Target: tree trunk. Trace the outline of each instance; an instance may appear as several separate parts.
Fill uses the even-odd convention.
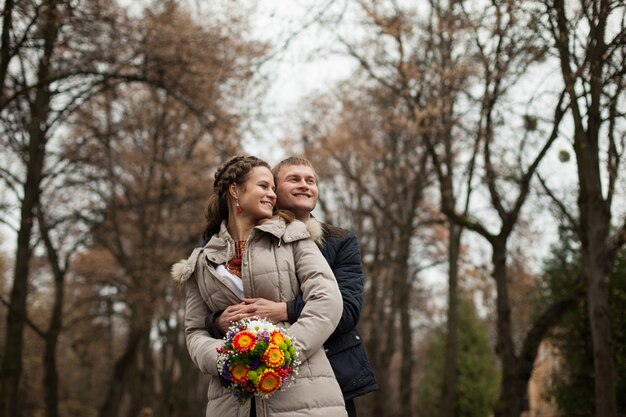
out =
[[[593,344],[596,417],[617,417],[617,411],[614,368],[612,356],[612,341],[610,325],[608,293],[608,276],[610,269],[608,240],[609,240],[610,213],[602,194],[597,145],[597,138],[588,138],[586,134],[576,135],[578,167],[580,186],[579,204],[582,241],[582,264],[587,284],[587,303]]]
[[[61,330],[61,324],[63,296],[63,282],[59,282],[55,277],[56,289],[55,302],[49,329],[46,334],[44,354],[43,358],[44,364],[44,395],[46,411],[46,417],[59,417],[59,400],[58,396],[59,380],[57,369],[57,364],[56,355],[59,335]]]
[[[129,374],[137,355],[137,353],[144,335],[141,330],[131,329],[124,354],[118,359],[114,366],[113,374],[107,395],[101,408],[99,413],[99,417],[120,417],[119,412],[120,406],[125,392]]]
[[[583,256],[584,261],[590,264],[584,268],[587,278],[588,287],[587,296],[593,346],[594,363],[596,417],[604,416],[608,417],[617,416],[617,410],[613,360],[612,359],[612,340],[609,317],[608,294],[606,275],[603,271],[603,266],[593,264],[589,256]]]
[[[449,222],[448,227],[449,232],[448,253],[448,285],[449,283],[448,295],[447,336],[445,350],[445,360],[441,400],[441,417],[454,417],[456,405],[457,363],[458,294],[458,265],[462,228],[453,222]]]
[[[379,320],[383,323],[379,330],[381,334],[379,339],[382,343],[375,344],[374,354],[375,364],[375,369],[388,369],[391,356],[397,346],[396,315],[396,310],[384,308],[390,299],[392,303],[396,300],[394,293],[394,286],[395,282],[388,273],[381,289],[381,296],[376,304],[376,308]],[[389,399],[396,397],[391,387],[389,372],[377,372],[376,376],[381,390],[375,394],[374,415],[385,415],[389,409]],[[377,338],[371,338],[374,344]]]
[[[3,417],[20,416],[19,407],[19,387],[22,369],[23,334],[26,318],[26,302],[28,286],[29,262],[31,255],[30,239],[32,230],[34,216],[33,212],[37,204],[39,196],[39,186],[43,164],[43,146],[39,146],[39,137],[31,137],[30,148],[30,155],[34,157],[30,162],[28,167],[27,180],[25,184],[20,217],[20,227],[18,233],[13,285],[10,297],[6,328],[5,347],[3,355],[0,391],[0,412]]]
[[[150,341],[150,332],[146,332],[139,350],[141,354],[137,356],[134,375],[132,376],[135,382],[131,386],[129,391],[130,397],[129,417],[134,417],[140,415],[142,409],[150,407],[153,411],[156,404],[154,389],[154,381],[153,374],[155,370]]]
[[[398,294],[399,305],[395,307],[399,309],[400,315],[401,343],[402,358],[401,363],[399,387],[399,394],[400,416],[411,417],[414,411],[411,399],[412,395],[413,361],[413,343],[411,327],[411,307],[412,281],[409,273],[410,245],[412,229],[407,227],[398,243],[398,254],[399,254],[397,275],[399,284],[394,289]]]
[[[43,359],[44,373],[43,383],[46,414],[47,417],[59,417],[59,400],[58,396],[59,380],[56,356],[58,340],[62,327],[62,320],[64,297],[64,288],[67,265],[62,266],[58,251],[54,246],[50,238],[49,231],[46,221],[41,209],[37,209],[37,216],[39,227],[45,245],[49,263],[53,272],[55,288],[55,294],[49,327],[45,335],[45,343]]]
[[[133,294],[129,300],[132,313],[129,322],[129,334],[125,351],[115,364],[114,371],[107,396],[100,410],[100,417],[120,417],[120,407],[124,399],[130,400],[129,408],[138,407],[143,404],[144,398],[142,397],[144,388],[151,390],[154,384],[147,382],[142,378],[142,373],[153,372],[151,357],[145,358],[143,363],[139,363],[142,350],[149,341],[150,330],[154,311],[153,298],[146,300],[139,294]],[[133,378],[138,378],[137,386],[146,383],[150,383],[151,387],[132,386]],[[141,282],[141,279],[135,279],[134,282]],[[152,382],[152,374],[148,380]],[[135,417],[133,414],[128,417]],[[137,288],[141,288],[138,284]]]
[[[46,149],[47,121],[51,96],[47,82],[50,71],[50,63],[58,31],[57,27],[56,2],[52,0],[44,9],[44,24],[43,28],[44,44],[43,54],[39,62],[37,78],[40,83],[36,90],[35,98],[30,107],[31,115],[28,128],[29,139],[26,178],[20,212],[20,224],[18,232],[13,283],[10,296],[6,330],[5,347],[3,355],[0,389],[0,414],[6,417],[16,417],[21,415],[19,404],[19,388],[22,370],[23,332],[26,320],[26,304],[28,287],[29,263],[32,253],[30,243],[35,212],[39,203],[40,192]]]
[[[176,373],[177,359],[185,357],[185,350],[179,342],[179,336],[183,331],[178,321],[172,326],[170,326],[168,318],[162,318],[160,324],[157,328],[164,328],[165,332],[160,334],[165,342],[160,352],[160,362],[159,383],[161,391],[157,392],[158,406],[156,415],[161,416],[172,416],[174,411],[180,400],[175,377]]]
[[[388,308],[390,302],[394,303],[394,287],[395,283],[393,275],[389,268],[391,264],[389,246],[389,241],[393,239],[390,234],[377,239],[371,238],[370,241],[374,242],[375,248],[372,252],[375,259],[369,264],[373,267],[369,272],[372,282],[369,294],[369,302],[364,305],[364,312],[368,313],[359,323],[368,326],[372,323],[378,323],[378,325],[364,331],[367,350],[370,354],[371,363],[376,373],[376,377],[380,390],[372,393],[368,404],[371,408],[373,415],[386,415],[389,411],[389,399],[394,397],[394,393],[390,386],[389,359],[394,351],[396,345],[395,312]],[[388,230],[388,219],[378,219],[373,230]]]
[[[0,109],[4,108],[5,94],[5,83],[8,72],[9,62],[11,58],[11,32],[13,28],[12,21],[14,4],[14,0],[6,0],[2,14],[2,28],[0,52]]]
[[[26,320],[26,304],[28,287],[29,263],[32,252],[30,242],[35,211],[39,203],[40,189],[46,149],[46,129],[51,97],[47,82],[50,70],[50,62],[57,36],[56,2],[52,1],[45,10],[45,18],[43,32],[45,39],[43,54],[39,62],[37,78],[41,84],[36,91],[35,100],[30,106],[31,117],[28,129],[29,136],[27,173],[20,213],[20,224],[18,233],[13,284],[10,296],[6,333],[5,346],[3,357],[0,390],[0,412],[2,416],[21,416],[19,405],[19,390],[22,368],[23,332]]]
[[[498,238],[493,244],[494,252],[493,256],[494,268],[493,276],[496,281],[497,293],[497,329],[498,330],[496,351],[502,362],[502,378],[499,398],[494,409],[494,417],[519,417],[525,410],[528,386],[539,347],[547,332],[560,321],[564,314],[573,308],[581,295],[580,289],[575,286],[571,294],[549,305],[534,321],[531,328],[526,334],[520,354],[516,354],[512,338],[511,315],[508,291],[508,277],[506,271],[506,244]]]
[[[496,352],[501,360],[502,368],[502,376],[500,396],[494,410],[494,417],[519,417],[522,412],[527,383],[523,384],[518,377],[518,369],[512,334],[510,299],[508,292],[508,279],[506,267],[506,240],[500,237],[494,242],[492,260],[494,269],[493,276],[496,282],[497,296],[496,302],[497,306],[497,333]]]
[[[559,52],[561,72],[571,104],[571,111],[574,123],[574,150],[576,155],[579,184],[578,206],[580,218],[579,231],[582,247],[582,266],[587,284],[587,298],[594,356],[594,369],[596,417],[617,417],[617,403],[611,347],[612,342],[608,306],[608,275],[612,267],[609,244],[609,235],[611,220],[610,205],[603,195],[602,185],[599,136],[603,121],[602,97],[605,88],[612,89],[611,81],[605,80],[605,72],[610,63],[604,56],[606,49],[605,36],[611,5],[607,0],[592,1],[592,6],[580,1],[579,7],[586,9],[591,9],[593,13],[585,15],[589,26],[589,40],[584,61],[580,64],[570,46],[570,24],[566,10],[571,4],[558,0],[550,8],[556,23],[555,40]],[[577,87],[581,82],[590,86],[581,93]]]

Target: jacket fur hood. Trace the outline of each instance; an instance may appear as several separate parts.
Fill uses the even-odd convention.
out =
[[[185,282],[190,278],[194,271],[196,263],[197,258],[202,250],[202,248],[195,248],[190,257],[186,259],[182,259],[176,263],[172,265],[171,270],[171,276],[174,281],[179,284],[183,284]]]

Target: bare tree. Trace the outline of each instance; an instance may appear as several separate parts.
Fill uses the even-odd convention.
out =
[[[67,254],[63,255],[52,239],[49,226],[41,211],[38,211],[37,216],[42,239],[46,248],[48,259],[54,278],[54,301],[49,325],[44,335],[45,342],[45,346],[43,358],[44,372],[45,374],[43,383],[45,396],[46,408],[46,417],[59,417],[59,380],[57,360],[57,352],[58,342],[62,329],[65,284],[67,272],[69,268],[69,261],[74,249],[69,250]]]
[[[152,71],[161,75],[166,90],[142,85],[117,89],[82,108],[73,120],[75,140],[69,142],[67,152],[92,176],[93,190],[103,203],[99,217],[93,226],[94,237],[98,245],[110,253],[122,273],[116,280],[103,282],[103,288],[113,287],[116,305],[124,310],[125,339],[121,353],[115,359],[108,392],[102,402],[100,416],[136,415],[143,409],[161,403],[166,409],[173,405],[158,400],[157,387],[163,384],[176,387],[173,380],[155,381],[160,365],[153,350],[152,335],[171,336],[166,346],[176,350],[177,356],[162,356],[161,360],[168,360],[171,373],[176,365],[192,372],[182,354],[183,340],[173,334],[170,308],[181,308],[172,299],[171,289],[167,286],[169,266],[190,248],[199,243],[202,218],[201,209],[207,194],[213,167],[218,165],[223,157],[234,153],[239,147],[238,123],[243,114],[232,114],[224,104],[244,97],[228,91],[229,84],[244,94],[242,86],[251,80],[250,62],[263,52],[261,45],[235,39],[221,39],[220,30],[200,26],[178,8],[166,8],[162,12],[149,15],[145,20],[146,54]],[[180,101],[180,91],[189,91],[188,100]],[[203,45],[212,45],[216,49],[208,55]],[[167,41],[176,38],[179,46],[174,49]]]
[[[190,248],[200,240],[199,233],[192,233],[201,229],[201,206],[205,196],[210,170],[206,167],[216,155],[202,130],[194,132],[188,129],[182,137],[178,127],[190,122],[181,117],[166,95],[163,102],[153,101],[150,109],[130,98],[124,113],[132,118],[114,118],[111,109],[95,113],[86,108],[79,122],[90,138],[88,147],[74,150],[85,166],[97,170],[103,204],[101,217],[93,227],[95,241],[111,255],[122,274],[116,280],[101,282],[102,288],[115,288],[112,301],[123,309],[125,340],[121,345],[121,354],[115,358],[106,396],[102,402],[100,416],[136,415],[145,407],[153,407],[157,404],[155,372],[158,368],[152,348],[151,333],[156,320],[170,320],[173,303],[166,303],[168,290],[168,267],[181,255],[181,247]],[[99,121],[90,114],[109,114],[108,118]],[[124,410],[120,407],[126,402],[130,409]],[[179,356],[171,360],[185,360]],[[115,106],[121,107],[119,99]]]
[[[441,211],[445,213],[457,211],[457,207],[461,203],[460,211],[467,215],[471,199],[475,163],[478,152],[478,141],[475,137],[473,145],[462,133],[461,117],[458,112],[460,97],[467,88],[468,76],[472,75],[472,67],[459,51],[467,48],[459,48],[466,40],[464,34],[468,31],[466,19],[455,2],[430,1],[430,16],[426,30],[428,34],[425,41],[428,59],[434,69],[432,73],[433,80],[427,85],[428,106],[432,106],[437,110],[429,112],[430,116],[417,118],[416,123],[430,126],[426,133],[422,135],[426,149],[430,156],[439,185]],[[447,258],[448,268],[448,297],[444,371],[439,404],[442,417],[454,417],[457,404],[457,379],[458,369],[457,362],[459,275],[463,224],[448,220]],[[459,161],[461,155],[469,160],[465,167]],[[414,104],[416,100],[408,100]]]
[[[26,1],[17,4],[5,1],[1,68],[8,70],[3,81],[1,115],[3,122],[0,140],[7,153],[3,155],[0,177],[2,185],[14,195],[2,202],[11,208],[2,212],[2,221],[7,224],[17,223],[14,227],[17,237],[14,274],[8,305],[7,325],[0,385],[0,415],[20,416],[19,391],[22,369],[23,331],[28,318],[26,306],[29,287],[29,263],[35,245],[42,241],[35,234],[36,214],[44,222],[51,220],[41,202],[46,176],[50,174],[51,150],[62,146],[71,127],[67,124],[77,114],[121,86],[129,88],[128,92],[139,93],[131,86],[150,85],[153,96],[165,95],[193,115],[194,123],[213,137],[219,152],[230,152],[238,134],[237,130],[245,106],[236,106],[246,89],[245,81],[253,76],[253,60],[262,55],[266,47],[261,43],[249,42],[222,30],[218,25],[204,29],[171,1],[150,10],[146,17],[131,18],[115,3],[86,0],[77,2],[49,0],[44,2]],[[72,136],[77,147],[84,143],[83,138]],[[42,233],[49,228],[43,222],[38,229]],[[51,259],[53,269],[60,264]],[[150,322],[150,316],[140,321]]]
[[[5,345],[1,367],[2,371],[0,381],[0,416],[19,416],[20,412],[18,391],[22,369],[23,332],[26,320],[26,303],[28,286],[29,264],[31,253],[31,236],[40,194],[40,185],[42,178],[49,121],[49,110],[52,94],[48,81],[52,72],[52,61],[58,37],[60,6],[59,2],[52,0],[42,5],[41,18],[37,23],[42,37],[41,52],[33,69],[39,82],[33,89],[33,93],[29,98],[29,117],[24,126],[28,140],[26,149],[28,153],[25,179],[22,192],[13,283],[10,296]],[[10,30],[10,26],[2,30]],[[5,57],[3,64],[8,62]],[[9,15],[11,10],[5,10]]]
[[[414,377],[415,312],[420,310],[420,287],[418,274],[432,263],[426,259],[427,250],[416,237],[424,232],[425,224],[432,221],[431,211],[424,207],[424,194],[431,179],[427,166],[428,155],[420,151],[420,137],[407,128],[407,109],[398,98],[384,89],[356,83],[347,83],[333,95],[314,101],[308,108],[312,112],[302,126],[306,136],[305,151],[321,175],[322,205],[329,221],[354,228],[360,239],[367,279],[367,284],[362,321],[367,344],[381,391],[371,395],[369,405],[377,414],[412,416]],[[389,369],[390,357],[396,365]],[[338,97],[341,105],[332,105]]]
[[[513,89],[534,65],[544,57],[547,49],[533,15],[525,11],[523,2],[498,1],[469,10],[469,5],[459,2],[432,2],[433,20],[440,24],[423,28],[415,24],[418,13],[401,7],[398,3],[361,1],[362,16],[371,38],[362,34],[354,41],[342,40],[349,54],[354,57],[371,80],[398,98],[408,110],[412,123],[406,126],[422,138],[418,145],[427,147],[440,180],[442,211],[452,223],[478,233],[492,248],[492,275],[496,289],[497,325],[496,351],[501,360],[503,372],[500,396],[495,409],[495,416],[519,416],[523,409],[528,381],[540,342],[546,333],[573,304],[580,291],[575,291],[567,298],[542,309],[516,346],[513,336],[511,302],[507,261],[510,241],[522,215],[522,209],[529,200],[532,182],[542,161],[556,139],[567,107],[567,100],[556,90],[552,103],[552,116],[547,122],[545,135],[533,128],[515,130],[502,127],[501,118],[524,118],[510,111],[504,116],[506,100]],[[474,168],[482,174],[482,183],[476,185],[490,204],[493,218],[481,221],[471,215],[467,201],[464,212],[455,207],[452,182],[461,183]],[[451,61],[450,48],[462,48],[475,62],[469,68]],[[455,154],[449,147],[458,136],[454,136],[455,129],[466,134],[469,152]],[[453,157],[463,156],[468,168],[453,176]],[[458,97],[469,99],[464,108],[454,111],[455,105],[459,105]],[[477,109],[477,122],[472,121],[473,109]],[[476,89],[481,89],[480,97],[474,98]],[[462,77],[470,78],[467,83],[459,82]],[[519,136],[512,145],[511,134]],[[472,157],[479,149],[481,158]],[[471,183],[465,189],[467,194],[472,187]]]
[[[623,3],[605,0],[573,2],[556,0],[545,3],[549,26],[560,63],[561,74],[570,103],[570,112],[573,122],[573,147],[577,162],[578,184],[578,216],[566,210],[566,217],[577,232],[582,244],[582,269],[586,279],[588,312],[590,321],[594,356],[595,398],[596,416],[617,417],[616,393],[608,299],[608,275],[614,267],[616,253],[626,239],[626,219],[622,219],[615,233],[611,233],[612,208],[620,165],[623,160],[625,147],[624,122],[624,61],[626,46],[625,7]],[[583,36],[582,31],[589,32]]]

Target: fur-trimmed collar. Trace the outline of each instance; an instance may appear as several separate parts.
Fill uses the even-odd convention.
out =
[[[183,283],[189,279],[195,269],[197,259],[201,252],[206,252],[213,253],[216,257],[212,260],[221,264],[232,257],[229,241],[233,241],[227,231],[225,223],[223,223],[216,239],[211,239],[203,248],[196,248],[188,259],[183,259],[173,265],[171,269],[171,276],[173,280],[179,283]],[[287,225],[282,219],[276,218],[254,227],[258,229],[271,234],[287,242],[309,237],[321,248],[324,244],[324,240],[322,224],[315,218],[311,217],[305,222],[306,232],[300,223]]]
[[[306,227],[311,239],[321,248],[324,243],[324,234],[322,226],[322,223],[318,221],[318,220],[311,216],[305,223]]]

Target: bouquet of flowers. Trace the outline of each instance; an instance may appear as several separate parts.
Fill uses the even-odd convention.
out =
[[[289,386],[293,380],[299,365],[298,355],[291,338],[285,334],[284,330],[264,319],[253,318],[240,321],[229,328],[222,347],[217,348],[218,356],[217,366],[222,382],[242,403],[254,395],[267,398],[279,389]]]

